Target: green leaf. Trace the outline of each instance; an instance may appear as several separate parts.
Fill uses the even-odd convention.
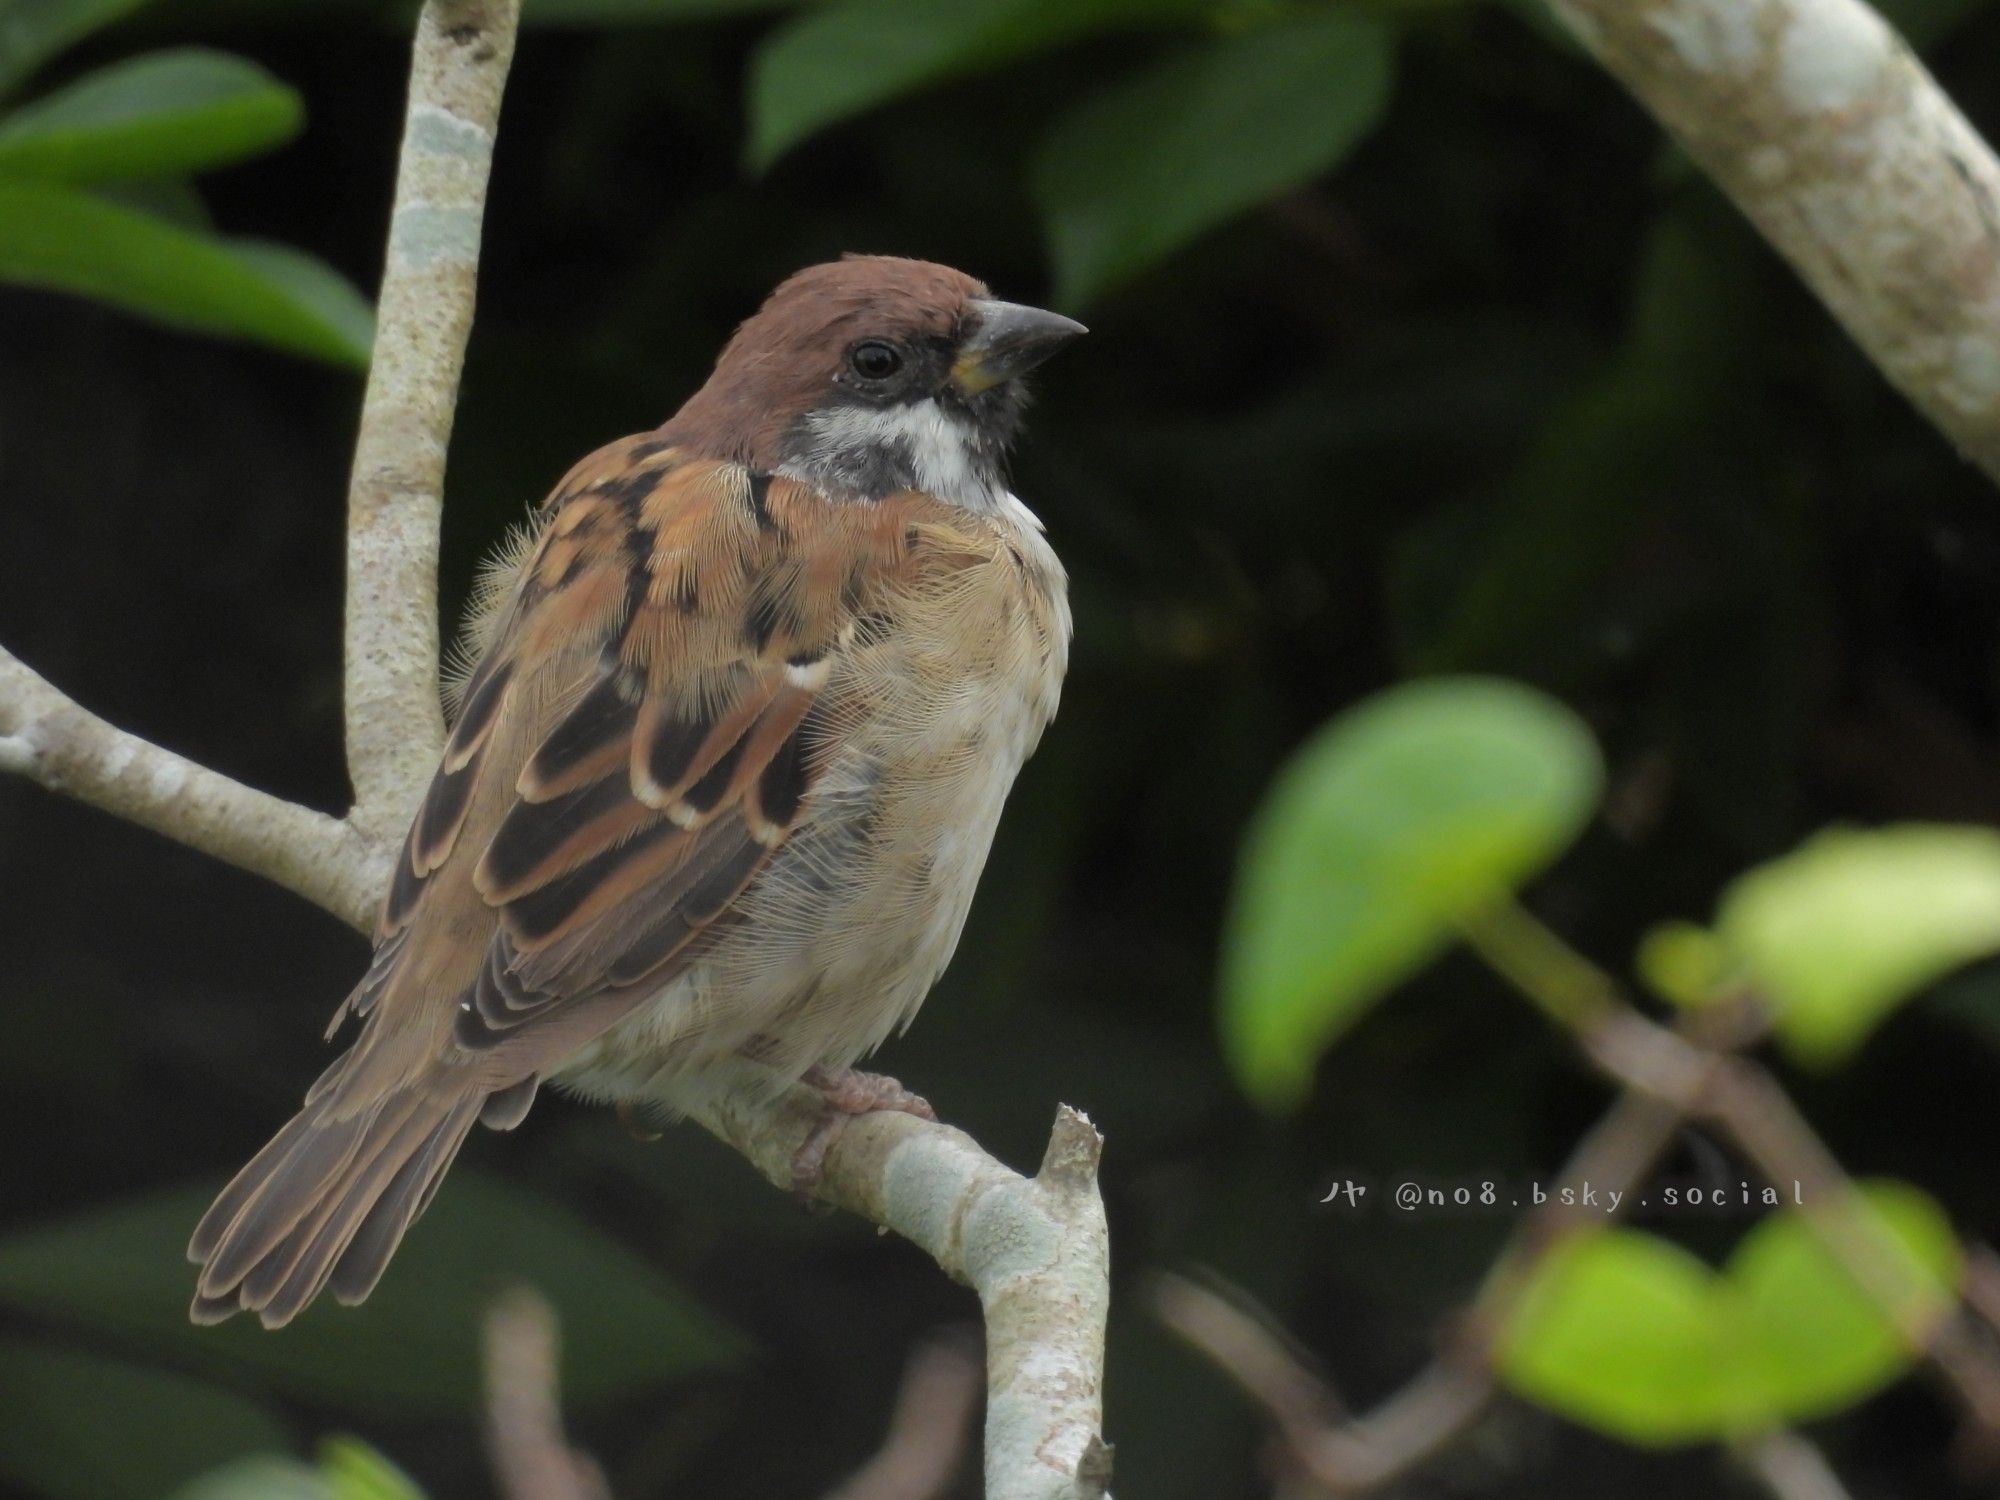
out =
[[[1056,123],[1038,154],[1032,178],[1056,265],[1060,301],[1069,306],[1087,301],[1178,249],[1204,231],[1337,165],[1380,120],[1389,96],[1394,64],[1390,32],[1365,15],[1326,10],[1207,43],[1117,84]]]
[[[367,1303],[352,1310],[323,1299],[285,1331],[268,1333],[246,1318],[200,1330],[186,1320],[194,1280],[182,1249],[211,1194],[206,1190],[176,1193],[86,1215],[0,1241],[0,1304],[137,1348],[267,1383],[272,1389],[357,1410],[415,1413],[462,1413],[478,1400],[480,1318],[497,1287],[522,1280],[540,1288],[557,1309],[564,1330],[564,1404],[577,1411],[637,1393],[690,1372],[733,1365],[746,1347],[678,1285],[621,1244],[544,1197],[475,1173],[455,1173]]]
[[[190,183],[179,179],[147,179],[101,186],[94,192],[98,198],[180,228],[203,233],[212,233],[214,225],[204,200]]]
[[[1733,1254],[1728,1269],[1762,1366],[1770,1403],[1787,1421],[1811,1420],[1837,1412],[1901,1377],[1916,1357],[1896,1325],[1810,1230],[1798,1211],[1763,1219]],[[1928,1196],[1908,1184],[1878,1180],[1862,1186],[1858,1209],[1872,1216],[1882,1235],[1881,1272],[1902,1288],[1898,1320],[1904,1328],[1929,1330],[1954,1303],[1962,1269],[1959,1246],[1948,1217]]]
[[[367,299],[347,280],[322,261],[294,247],[259,239],[233,238],[227,246],[236,259],[292,298],[298,307],[319,321],[350,349],[359,351],[364,366],[374,338],[374,311]]]
[[[367,367],[369,345],[354,315],[360,296],[349,288],[344,300],[330,291],[339,278],[330,269],[318,268],[315,291],[301,286],[302,255],[292,251],[288,268],[275,267],[269,248],[253,244],[242,249],[61,185],[0,181],[0,280],[90,297],[176,327],[241,338],[357,368]]]
[[[170,1500],[425,1500],[420,1487],[374,1448],[351,1436],[335,1436],[322,1442],[317,1467],[292,1458],[261,1456],[241,1460],[204,1475],[175,1493]]]
[[[1583,1234],[1555,1249],[1538,1265],[1500,1333],[1495,1360],[1501,1377],[1516,1393],[1562,1415],[1628,1442],[1656,1446],[1702,1441],[1763,1426],[1766,1417],[1738,1324],[1727,1314],[1727,1295],[1712,1270],[1694,1255],[1666,1241],[1637,1231],[1613,1230]]]
[[[1635,971],[1652,992],[1681,1008],[1697,1008],[1717,999],[1729,974],[1727,950],[1711,930],[1686,922],[1670,922],[1657,925],[1643,935],[1635,961]]]
[[[1375,1000],[1446,947],[1458,918],[1519,885],[1557,856],[1582,827],[1596,803],[1603,771],[1589,732],[1564,706],[1521,685],[1490,679],[1445,677],[1391,688],[1336,720],[1289,762],[1253,824],[1240,867],[1226,939],[1221,1017],[1227,1048],[1244,1088],[1269,1109],[1295,1108],[1309,1090],[1316,1057]]]
[[[79,183],[122,181],[176,175],[225,164],[263,152],[293,137],[304,122],[300,97],[253,62],[197,48],[151,54],[92,73],[57,93],[20,108],[0,122],[0,175]]]
[[[340,1436],[327,1439],[320,1447],[320,1465],[329,1483],[333,1500],[424,1500],[422,1491],[408,1476],[375,1449],[355,1438]]]
[[[1765,1216],[1743,1239],[1720,1275],[1680,1248],[1651,1235],[1626,1230],[1593,1231],[1555,1248],[1534,1270],[1503,1320],[1496,1346],[1497,1367],[1509,1387],[1530,1400],[1624,1441],[1655,1446],[1719,1440],[1837,1413],[1907,1372],[1917,1356],[1884,1312],[1820,1243],[1797,1208]],[[1957,1245],[1946,1217],[1920,1191],[1901,1183],[1877,1182],[1861,1186],[1853,1205],[1878,1235],[1879,1265],[1905,1289],[1901,1316],[1918,1341],[1952,1303],[1960,1268]]]
[[[750,162],[759,170],[817,130],[923,87],[1005,63],[1095,32],[1122,26],[1169,20],[1199,7],[1191,0],[953,0],[850,0],[818,8],[775,31],[753,57],[750,68]]]
[[[242,1398],[189,1378],[68,1349],[13,1341],[0,1344],[0,1478],[55,1500],[151,1500],[185,1480],[237,1456],[286,1446],[287,1434],[267,1413]]]
[[[1727,888],[1720,903],[1716,932],[1772,1010],[1779,1039],[1798,1061],[1824,1067],[1842,1063],[1897,1006],[1964,963],[2000,951],[2000,832],[1974,827],[1903,825],[1871,831],[1835,830],[1821,834],[1792,854],[1750,872]]]
[[[6,0],[0,7],[0,94],[5,94],[47,59],[93,31],[110,24],[144,4],[148,0]]]

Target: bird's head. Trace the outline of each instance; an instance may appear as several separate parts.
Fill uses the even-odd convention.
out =
[[[980,281],[938,264],[890,257],[852,256],[803,270],[782,283],[725,346],[711,379],[666,427],[667,434],[699,452],[798,477],[839,498],[871,500],[912,488],[973,508],[991,507],[1004,487],[1004,460],[1026,402],[1020,377],[1086,330],[1062,315],[991,298]]]

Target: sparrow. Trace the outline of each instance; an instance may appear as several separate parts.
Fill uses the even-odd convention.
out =
[[[1008,488],[1005,461],[1025,407],[1021,376],[1085,330],[1068,317],[991,298],[984,284],[939,264],[869,255],[811,267],[786,280],[727,342],[707,383],[661,428],[611,443],[572,467],[495,568],[469,631],[469,660],[444,755],[411,826],[380,914],[372,961],[328,1029],[359,1023],[352,1044],[311,1087],[300,1110],[222,1192],[191,1237],[200,1324],[248,1312],[282,1327],[325,1290],[350,1305],[367,1297],[474,1126],[514,1129],[547,1081],[594,1101],[677,1113],[718,1093],[818,1085],[832,1115],[922,1103],[851,1065],[910,1022],[954,951],[1009,788],[1056,710],[1071,633],[1065,574],[1036,517]]]

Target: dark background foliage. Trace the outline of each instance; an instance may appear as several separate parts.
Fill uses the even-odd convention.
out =
[[[1652,921],[1704,915],[1723,880],[1832,820],[2000,820],[2000,507],[1623,95],[1515,6],[1397,6],[1396,89],[1383,122],[1336,173],[1284,193],[1077,309],[1094,334],[1047,371],[1017,479],[1073,571],[1078,649],[1061,716],[1016,793],[957,961],[914,1031],[881,1060],[1004,1159],[1032,1163],[1059,1099],[1102,1125],[1118,1277],[1107,1424],[1129,1496],[1257,1496],[1256,1425],[1224,1382],[1151,1323],[1137,1290],[1149,1267],[1212,1266],[1266,1302],[1362,1406],[1413,1373],[1505,1234],[1505,1219],[1338,1216],[1314,1202],[1332,1175],[1545,1178],[1605,1100],[1555,1037],[1470,963],[1447,960],[1331,1053],[1309,1109],[1283,1126],[1256,1117],[1223,1073],[1212,1014],[1220,916],[1243,823],[1287,751],[1347,701],[1411,672],[1478,669],[1526,677],[1587,715],[1613,768],[1608,812],[1534,898],[1552,924],[1612,965]],[[941,258],[1026,301],[1055,294],[1029,167],[1048,121],[1178,44],[1173,32],[1113,31],[925,89],[802,142],[759,176],[746,170],[745,72],[772,16],[659,20],[673,5],[568,3],[524,35],[503,127],[445,525],[447,597],[462,597],[478,557],[581,452],[668,415],[735,323],[789,270],[852,248]],[[350,372],[166,331],[67,297],[0,290],[0,639],[78,699],[122,725],[276,793],[337,809],[341,498],[360,385]],[[292,898],[132,828],[16,783],[0,783],[0,1083],[11,1148],[0,1157],[0,1232],[17,1235],[215,1180],[259,1145],[325,1061],[319,1028],[364,959],[361,941]],[[562,1204],[576,1232],[741,1336],[690,1328],[686,1354],[591,1348],[616,1309],[571,1318],[578,1438],[604,1459],[618,1495],[807,1496],[874,1447],[911,1340],[977,1309],[910,1248],[790,1204],[689,1128],[641,1144],[607,1114],[547,1099],[519,1134],[475,1141],[468,1165]],[[249,56],[304,93],[310,124],[293,146],[204,180],[217,223],[312,250],[364,287],[375,280],[400,118],[406,33],[371,6],[187,0],[157,6],[60,60],[49,82],[147,46],[200,42]],[[318,1381],[272,1367],[318,1357],[305,1329],[358,1316],[324,1308],[261,1355],[87,1312],[118,1295],[81,1277],[80,1312],[15,1290],[0,1239],[0,1391],[39,1385],[37,1356],[127,1361],[265,1415],[299,1449],[324,1431],[358,1431],[443,1498],[485,1492],[470,1409],[352,1355]],[[1976,971],[1901,1016],[1843,1073],[1791,1082],[1851,1167],[1923,1182],[1973,1235],[2000,1236],[1999,987]],[[1730,1483],[1709,1453],[1646,1456],[1513,1406],[1434,1470],[1427,1493],[1683,1495]],[[87,1404],[51,1403],[0,1469],[35,1494],[155,1494],[185,1475],[174,1405],[132,1402],[109,1429]],[[1946,1494],[1944,1408],[1911,1380],[1819,1434],[1859,1492]],[[1901,11],[1974,121],[2000,129],[2000,9],[1912,0]],[[471,1307],[495,1280],[475,1233],[410,1268],[409,1293]],[[65,1480],[63,1454],[119,1449],[116,1480]],[[1735,1180],[1739,1170],[1691,1140],[1671,1169]],[[1706,1220],[1676,1231],[1716,1252],[1741,1226]],[[475,1207],[450,1188],[415,1238]]]

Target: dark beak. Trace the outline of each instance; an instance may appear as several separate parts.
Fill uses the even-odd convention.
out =
[[[1033,369],[1086,330],[1083,325],[1065,316],[1037,308],[989,299],[973,299],[969,304],[974,320],[969,334],[962,340],[951,378],[962,393],[971,397]]]

